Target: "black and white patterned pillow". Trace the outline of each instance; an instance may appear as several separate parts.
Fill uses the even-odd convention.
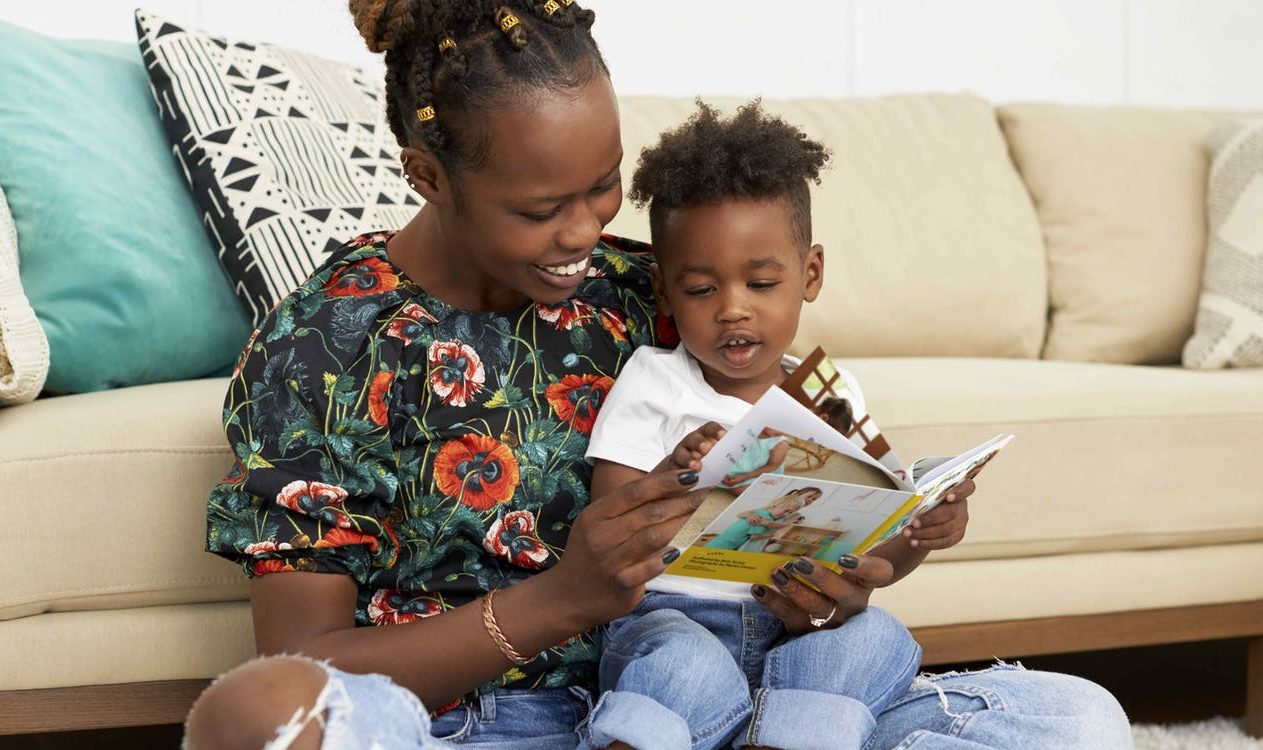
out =
[[[184,29],[152,14],[135,12],[140,49],[163,124],[237,294],[257,324],[278,300],[300,284],[330,251],[361,232],[402,227],[422,203],[404,182],[398,158],[398,147],[385,121],[382,87],[358,68],[275,46],[232,41]]]

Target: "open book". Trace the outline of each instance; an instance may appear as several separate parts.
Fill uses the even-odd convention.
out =
[[[863,554],[901,532],[914,518],[937,505],[949,489],[966,478],[972,478],[1013,436],[999,435],[955,457],[922,458],[905,469],[871,418],[852,402],[851,428],[843,435],[812,411],[828,398],[847,400],[845,381],[819,349],[779,388],[771,388],[704,458],[698,486],[712,490],[671,544],[683,552],[664,574],[647,584],[649,589],[715,598],[749,598],[750,583],[766,583],[772,570],[801,555],[836,570],[840,554]]]

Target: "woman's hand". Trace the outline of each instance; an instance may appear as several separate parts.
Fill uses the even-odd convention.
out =
[[[929,551],[949,548],[960,542],[964,537],[968,521],[968,499],[976,489],[973,479],[966,479],[946,492],[942,502],[913,521],[902,533],[910,546],[919,550]]]
[[[582,629],[606,623],[630,612],[643,597],[645,583],[663,572],[679,555],[679,550],[667,546],[705,498],[706,491],[689,491],[699,480],[695,471],[658,470],[612,489],[598,497],[578,515],[570,531],[565,551],[558,563],[545,573],[554,583],[554,597],[559,608],[579,612],[578,620],[587,626]]]
[[[850,617],[866,608],[873,588],[888,585],[893,579],[893,567],[889,561],[878,557],[843,555],[838,562],[845,570],[840,575],[814,561],[800,557],[773,572],[770,586],[755,585],[752,590],[756,600],[780,619],[791,634],[800,634],[814,630],[838,627]],[[813,625],[811,618],[824,619],[820,625]]]

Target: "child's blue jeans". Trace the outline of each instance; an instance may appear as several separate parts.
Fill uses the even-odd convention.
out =
[[[716,748],[730,744],[828,750],[862,748],[876,726],[875,718],[895,699],[906,694],[920,664],[921,649],[901,623],[883,610],[871,607],[847,620],[841,627],[790,637],[772,613],[754,603],[706,599],[651,592],[634,613],[611,624],[606,634],[600,672],[601,696],[583,729],[581,748],[601,748],[617,740],[638,748]]]

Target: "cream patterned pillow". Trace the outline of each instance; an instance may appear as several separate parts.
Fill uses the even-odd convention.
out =
[[[37,397],[44,384],[49,369],[49,347],[43,331],[23,291],[18,273],[19,264],[16,231],[3,190],[0,188],[0,406],[29,402]]]
[[[1186,367],[1204,369],[1231,367],[1263,367],[1263,118],[1216,133],[1211,145],[1216,147],[1208,183],[1208,206],[1209,240],[1194,334],[1183,350],[1183,363]]]

